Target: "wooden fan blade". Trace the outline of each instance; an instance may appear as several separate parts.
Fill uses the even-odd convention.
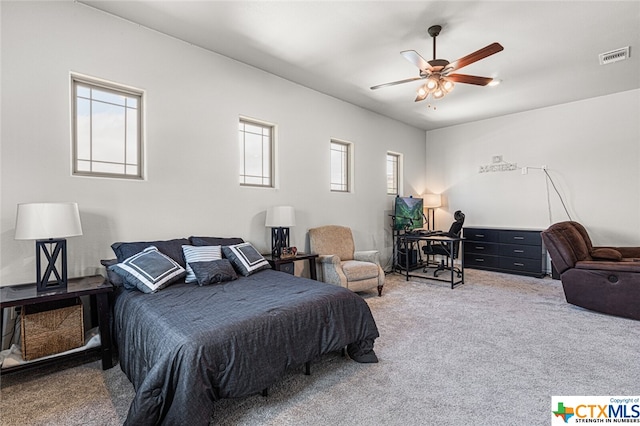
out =
[[[420,55],[414,50],[408,50],[406,51],[402,51],[401,54],[402,56],[417,67],[422,71],[430,71],[432,68],[430,64]]]
[[[470,84],[482,86],[486,86],[488,84],[493,80],[492,78],[461,74],[451,74],[446,77],[453,82]]]
[[[414,81],[419,80],[426,78],[427,77],[413,77],[413,78],[387,83],[382,84],[370,87],[371,90],[375,90],[384,87],[392,86]]]
[[[466,66],[485,58],[501,51],[504,49],[503,46],[496,42],[489,45],[481,49],[470,54],[455,61],[448,66],[454,70],[458,70]]]

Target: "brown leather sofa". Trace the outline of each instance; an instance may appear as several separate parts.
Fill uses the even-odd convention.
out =
[[[542,233],[542,238],[557,271],[560,275],[566,299],[568,303],[588,309],[612,315],[640,320],[640,247],[594,247],[586,230],[581,224],[573,221],[555,223]]]

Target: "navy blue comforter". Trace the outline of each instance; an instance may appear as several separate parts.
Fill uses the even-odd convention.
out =
[[[208,424],[213,413],[214,401],[221,398],[243,397],[261,391],[280,379],[289,367],[299,366],[328,352],[347,347],[352,359],[363,362],[376,361],[372,346],[379,334],[368,305],[361,297],[344,288],[270,270],[266,270],[228,283],[202,287],[192,284],[178,283],[153,294],[120,289],[114,307],[114,330],[117,341],[121,368],[134,385],[136,395],[130,407],[126,424],[135,425],[160,424]]]

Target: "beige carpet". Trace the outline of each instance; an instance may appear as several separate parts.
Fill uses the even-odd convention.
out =
[[[358,364],[334,353],[312,363],[312,376],[304,376],[301,368],[288,374],[272,387],[268,398],[257,395],[237,400],[224,400],[216,403],[212,424],[219,425],[493,425],[548,425],[551,421],[551,395],[640,395],[640,322],[595,313],[566,304],[559,281],[467,270],[466,283],[452,291],[444,284],[421,280],[407,282],[399,275],[388,275],[383,298],[378,298],[374,292],[364,295],[374,314],[381,336],[376,342],[379,364]],[[133,391],[131,385],[117,366],[105,372],[95,362],[63,370],[42,369],[32,373],[2,377],[0,425],[118,425],[124,420]]]

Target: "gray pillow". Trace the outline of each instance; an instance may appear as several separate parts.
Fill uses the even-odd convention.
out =
[[[118,264],[117,259],[102,259],[101,264],[106,268],[107,278],[110,283],[116,287],[122,287],[124,284],[124,279],[109,267]]]
[[[124,287],[128,289],[136,288],[142,292],[147,293],[152,293],[158,291],[185,276],[187,271],[171,258],[159,252],[155,246],[151,246],[134,255],[120,263],[110,266],[109,269],[121,276],[124,280]]]
[[[245,242],[245,243],[222,247],[222,251],[226,258],[230,260],[236,270],[245,277],[264,269],[271,269],[270,265],[266,259],[256,250],[251,243]]]
[[[198,285],[202,286],[229,281],[236,280],[238,277],[231,263],[226,259],[218,259],[218,260],[198,262],[191,262],[187,264],[191,267],[195,275]]]
[[[237,237],[206,237],[192,236],[188,238],[190,239],[191,245],[196,246],[217,246],[215,245],[226,246],[233,245],[242,243],[245,241],[241,238]]]
[[[190,243],[188,239],[182,238],[183,239],[164,240],[145,242],[116,242],[110,246],[116,255],[118,262],[122,262],[126,259],[142,251],[150,246],[155,246],[162,253],[171,258],[183,267],[183,268],[187,266],[183,256],[182,245],[189,245]]]

